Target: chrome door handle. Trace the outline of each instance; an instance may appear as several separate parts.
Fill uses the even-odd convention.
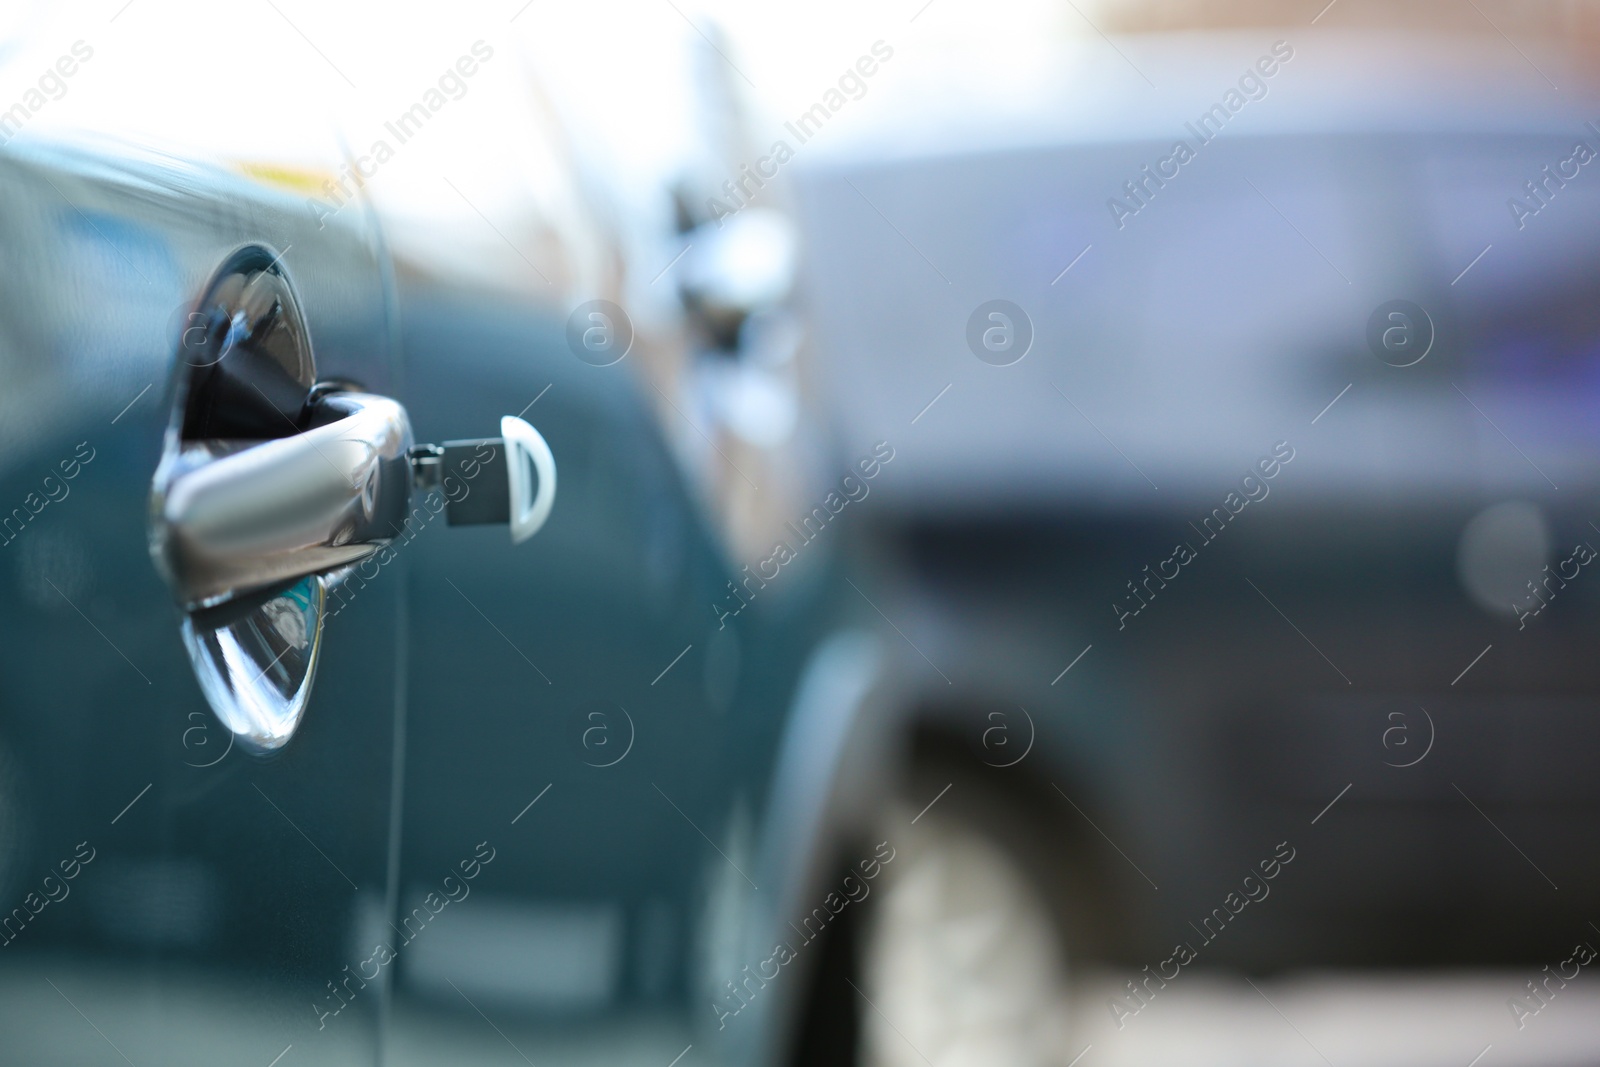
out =
[[[412,433],[405,409],[393,399],[357,392],[325,392],[309,406],[309,428],[292,436],[262,441],[183,441],[163,462],[155,477],[151,552],[186,610],[207,607],[281,583],[354,563],[382,548],[401,532],[410,504]]]

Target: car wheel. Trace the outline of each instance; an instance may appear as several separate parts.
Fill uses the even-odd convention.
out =
[[[1062,1024],[1067,971],[1060,932],[1039,886],[1006,847],[951,807],[927,810],[909,828],[885,834],[897,850],[865,916],[859,971],[862,1006],[858,1058],[861,1067],[987,1067],[998,1064],[1026,1067],[1064,1062]],[[907,812],[891,824],[904,829],[912,815]]]

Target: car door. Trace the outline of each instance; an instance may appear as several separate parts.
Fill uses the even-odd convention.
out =
[[[700,832],[720,836],[728,813],[716,725],[728,712],[737,665],[710,648],[715,571],[704,534],[667,456],[631,367],[586,365],[566,347],[560,308],[509,304],[403,289],[401,324],[413,415],[423,436],[522,412],[548,440],[560,473],[556,505],[545,528],[527,544],[513,545],[503,528],[433,529],[434,519],[409,541],[412,636],[401,916],[412,916],[417,932],[401,952],[402,1002],[396,1017],[400,1062],[427,1062],[417,1051],[439,1041],[440,1011],[466,1016],[451,1046],[489,1057],[509,1053],[501,1036],[475,1014],[479,1009],[536,1061],[582,1020],[584,1053],[612,1063],[638,1049],[683,1051],[682,1023],[662,1010],[683,990],[682,959],[701,905],[692,895],[710,861],[722,863]],[[424,900],[455,887],[472,894],[425,923]],[[462,873],[493,857],[469,886]]]
[[[399,201],[385,222],[393,241],[404,399],[421,439],[436,440],[520,414],[545,436],[560,474],[554,510],[536,538],[515,545],[502,528],[446,529],[434,502],[421,510],[405,540],[410,639],[395,991],[387,1062],[396,1066],[437,1062],[647,1064],[750,1063],[771,1043],[780,1002],[803,996],[797,967],[751,1011],[724,1027],[731,984],[772,951],[766,928],[811,843],[768,835],[777,752],[795,706],[799,674],[824,618],[821,574],[787,572],[768,589],[753,561],[773,555],[773,540],[728,535],[801,514],[792,471],[770,471],[720,423],[703,380],[729,368],[734,353],[707,351],[674,286],[711,233],[683,234],[669,205],[673,174],[642,167],[614,197],[573,146],[629,138],[596,115],[570,125],[536,115],[496,125],[487,93],[453,121],[482,124],[474,170],[443,160],[454,190],[425,205]],[[616,74],[603,64],[554,64],[528,72],[550,99],[601,95]],[[824,791],[813,762],[797,762],[796,794]],[[766,878],[759,866],[770,851],[794,861]],[[584,40],[555,31],[556,50],[582,49]],[[821,567],[826,549],[814,548],[800,569]],[[488,151],[505,152],[503,166],[484,166]],[[561,84],[576,67],[592,81]],[[538,9],[518,24],[532,36]]]
[[[329,619],[317,614],[338,574],[284,580],[252,599],[194,595],[185,608],[177,574],[151,557],[165,537],[159,479],[179,449],[216,436],[219,456],[304,430],[295,420],[312,381],[392,396],[391,348],[378,242],[358,211],[318,228],[296,194],[235,172],[102,145],[91,152],[20,138],[0,156],[0,256],[6,261],[0,315],[0,873],[0,1063],[371,1063],[377,1058],[389,970],[370,955],[390,897],[403,606],[399,580],[372,580],[361,599]],[[299,378],[253,364],[263,347],[295,350]],[[232,381],[206,413],[186,408],[205,376]]]

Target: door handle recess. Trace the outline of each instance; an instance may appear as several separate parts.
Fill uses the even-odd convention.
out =
[[[314,399],[309,409],[309,428],[292,436],[262,441],[184,441],[157,472],[154,495],[153,552],[180,603],[187,609],[210,607],[242,594],[356,562],[381,548],[399,534],[410,506],[412,434],[404,408],[392,399],[358,392],[328,392]]]

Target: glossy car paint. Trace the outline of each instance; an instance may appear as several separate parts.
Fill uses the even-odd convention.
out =
[[[827,799],[876,664],[866,638],[827,638],[836,547],[825,548],[759,603],[722,625],[715,607],[738,574],[664,440],[637,360],[600,368],[578,360],[566,342],[567,305],[391,263],[376,216],[363,207],[319,228],[299,192],[121,146],[78,149],[31,141],[0,156],[12,282],[5,290],[3,493],[20,517],[7,532],[0,728],[0,884],[15,915],[0,958],[7,1022],[3,1062],[81,1062],[117,1050],[142,1063],[268,1062],[289,1050],[299,1063],[495,1062],[520,1054],[595,1063],[667,1063],[693,1043],[699,1062],[759,1062],[777,1058],[814,966],[804,960],[728,1026],[718,1010],[746,965],[768,955],[783,913],[807,897],[833,862]],[[148,554],[151,482],[173,406],[185,316],[213,271],[248,242],[276,247],[303,304],[319,374],[401,402],[420,441],[492,435],[502,415],[521,413],[548,439],[560,471],[560,498],[544,530],[515,547],[503,527],[446,527],[440,497],[416,493],[411,520],[383,552],[330,579],[321,661],[303,723],[280,752],[247,754],[208,709],[178,637],[182,615]],[[570,227],[573,256],[608,254],[603,234]]]
[[[235,748],[201,695],[179,637],[180,615],[147,550],[150,491],[181,365],[175,342],[191,304],[216,267],[242,243],[265,241],[288,249],[322,373],[393,392],[393,342],[377,237],[358,217],[346,229],[318,233],[296,199],[229,176],[160,159],[12,145],[0,162],[7,191],[4,388],[6,534],[3,746],[7,835],[3,861],[8,926],[4,962],[8,1062],[82,1062],[108,1053],[107,1040],[151,1061],[178,1063],[274,1057],[293,1041],[312,1062],[349,1062],[376,1049],[380,999],[369,995],[351,1004],[319,1050],[299,1035],[316,1029],[310,1006],[329,994],[363,890],[380,892],[388,880],[404,604],[398,587],[376,590],[331,627],[311,709],[292,745],[269,758],[251,758]],[[81,841],[94,859],[55,889]],[[62,1026],[62,1009],[102,1028]],[[75,456],[78,474],[68,482],[60,463]]]

